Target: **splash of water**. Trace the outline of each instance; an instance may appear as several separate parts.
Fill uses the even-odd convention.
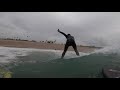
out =
[[[0,52],[1,50],[0,55],[0,63],[2,64],[7,63],[16,62],[18,56],[26,56],[30,54],[32,53],[30,52],[39,52],[37,53],[42,52],[44,52],[48,54],[48,53],[52,53],[54,55],[50,55],[53,56],[50,58],[55,59],[60,58],[63,51],[59,50],[51,50],[39,49],[25,48],[14,48],[4,47],[0,47]],[[81,57],[87,55],[91,54],[89,53],[84,53],[80,52],[80,56],[76,56],[75,52],[73,51],[67,51],[66,56],[65,54],[65,59],[74,58]]]

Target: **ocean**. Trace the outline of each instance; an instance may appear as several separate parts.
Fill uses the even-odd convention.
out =
[[[94,52],[89,53],[85,53],[79,52],[80,54],[80,56],[76,56],[75,52],[73,51],[67,51],[66,55],[65,55],[64,59],[62,59],[60,58],[62,53],[62,51],[58,50],[47,50],[41,49],[23,48],[14,48],[4,47],[0,47],[0,77],[2,78],[6,76],[12,78],[104,78],[102,74],[102,68],[104,68],[106,66],[119,66],[120,64],[120,56],[118,52],[117,51],[118,49],[116,50],[112,48],[109,48],[109,47],[94,51]]]

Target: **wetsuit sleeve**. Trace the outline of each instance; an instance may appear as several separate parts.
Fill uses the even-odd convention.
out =
[[[61,35],[62,33],[67,39],[67,35],[64,33],[60,31]]]

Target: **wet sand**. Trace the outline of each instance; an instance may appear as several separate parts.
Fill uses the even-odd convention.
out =
[[[56,44],[48,43],[38,42],[24,41],[10,40],[0,40],[0,46],[9,47],[25,48],[30,48],[41,49],[45,49],[60,50],[64,50],[64,45],[60,44]],[[77,46],[79,52],[91,52],[97,49],[100,49],[96,47],[84,46]],[[68,51],[73,51],[74,50],[71,46],[70,48],[69,46]]]

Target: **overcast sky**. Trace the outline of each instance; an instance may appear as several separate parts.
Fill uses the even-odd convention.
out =
[[[120,12],[0,12],[0,37],[19,37],[22,39],[27,39],[40,41],[43,40],[57,40],[58,43],[65,43],[66,40],[64,36],[58,33],[57,31],[58,27],[59,29],[67,34],[69,33],[75,37],[77,45],[78,44],[90,45],[103,46],[108,44],[112,42],[110,41],[115,41],[120,39]],[[26,37],[28,35],[31,37]]]

